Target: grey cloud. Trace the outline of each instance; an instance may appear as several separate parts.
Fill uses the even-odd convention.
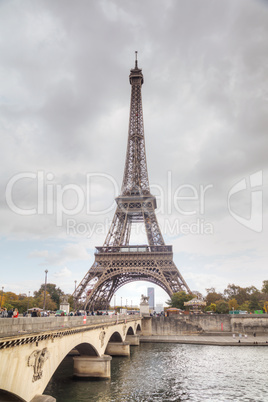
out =
[[[1,73],[0,126],[2,138],[1,158],[4,168],[0,176],[2,195],[9,179],[18,172],[42,170],[46,173],[51,172],[55,175],[54,184],[78,183],[83,189],[85,172],[103,172],[111,174],[120,186],[123,172],[127,140],[130,87],[128,80],[129,69],[134,66],[134,51],[139,50],[139,62],[144,74],[143,99],[147,156],[150,182],[159,185],[166,191],[168,170],[172,171],[174,191],[180,184],[213,184],[214,190],[208,197],[208,216],[219,222],[226,216],[226,199],[229,190],[234,183],[258,170],[264,170],[264,188],[267,181],[267,116],[268,8],[265,2],[245,0],[217,2],[211,0],[169,1],[160,0],[134,1],[129,0],[99,1],[17,1],[1,2],[0,33],[5,40],[0,42]],[[64,229],[55,227],[53,218],[44,216],[25,219],[8,212],[3,196],[0,206],[3,233],[8,236],[16,234],[39,236],[41,222],[44,236],[65,236]],[[22,205],[31,206],[36,189],[27,190],[17,187],[16,198]],[[103,182],[94,191],[92,200],[94,207],[102,204],[108,184]],[[78,218],[82,221],[102,221],[113,213],[100,217],[87,217],[84,210]],[[264,192],[264,205],[268,204]]]

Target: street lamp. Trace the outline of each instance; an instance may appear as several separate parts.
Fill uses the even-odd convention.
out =
[[[116,294],[114,294],[114,309],[115,311],[116,303]]]
[[[48,270],[45,270],[45,281],[44,296],[44,302],[43,309],[45,312],[46,302],[46,294],[47,280],[47,276]]]
[[[75,294],[74,299],[74,310],[76,310],[76,286],[77,280],[73,281],[75,282],[75,289],[74,296]]]
[[[2,302],[3,296],[4,286],[2,286],[1,300],[1,304],[0,308],[2,308]]]
[[[30,291],[28,293],[27,309],[27,313],[29,308],[29,303]]]
[[[121,298],[121,310],[122,308],[122,296]]]

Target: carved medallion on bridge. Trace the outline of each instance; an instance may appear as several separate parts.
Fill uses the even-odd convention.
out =
[[[42,350],[36,350],[32,352],[28,359],[27,363],[29,367],[32,366],[34,371],[32,382],[34,382],[40,379],[41,379],[43,372],[43,367],[45,362],[49,357],[49,353],[47,348],[43,348]]]
[[[99,335],[99,338],[101,342],[101,346],[102,348],[104,344],[104,340],[106,332],[105,331],[101,331]]]
[[[125,324],[123,327],[123,333],[124,337],[126,334],[126,330],[127,326]]]

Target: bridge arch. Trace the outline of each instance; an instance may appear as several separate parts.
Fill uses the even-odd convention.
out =
[[[127,334],[128,335],[134,335],[134,331],[131,325],[128,329]]]
[[[75,346],[75,349],[82,355],[95,356],[99,356],[99,354],[96,349],[96,348],[91,345],[90,343],[84,342]]]
[[[117,332],[114,332],[111,336],[109,340],[109,342],[123,342],[122,336],[121,336],[119,332],[115,331]]]
[[[4,401],[17,402],[23,402],[24,400],[22,399],[17,395],[13,393],[6,391],[2,389],[0,389],[0,401]]]

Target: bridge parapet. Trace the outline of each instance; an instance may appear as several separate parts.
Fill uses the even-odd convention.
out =
[[[55,330],[59,330],[63,328],[69,328],[78,327],[82,325],[91,325],[103,323],[109,323],[116,322],[123,319],[127,321],[132,320],[134,316],[121,315],[105,316],[86,316],[86,323],[84,323],[84,316],[72,316],[56,317],[52,316],[48,317],[30,317],[8,318],[0,318],[0,337],[4,337],[14,335],[18,335],[24,333],[38,333],[44,331]],[[136,317],[139,319],[139,316]]]

